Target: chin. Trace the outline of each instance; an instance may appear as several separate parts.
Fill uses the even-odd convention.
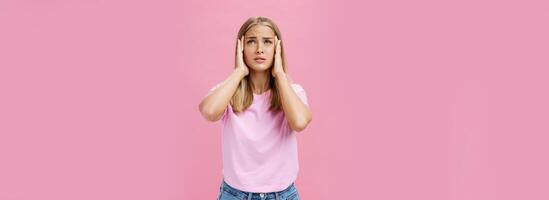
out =
[[[252,65],[250,68],[255,71],[258,72],[266,71],[267,70],[271,69],[271,67],[267,65],[260,64],[258,65]]]

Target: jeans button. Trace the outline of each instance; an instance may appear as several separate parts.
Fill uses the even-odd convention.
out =
[[[262,198],[266,195],[264,193],[260,193],[260,197]]]

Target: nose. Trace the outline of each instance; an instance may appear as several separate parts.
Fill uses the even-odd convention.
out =
[[[263,45],[262,44],[258,44],[256,50],[256,54],[259,54],[264,53],[263,49]]]

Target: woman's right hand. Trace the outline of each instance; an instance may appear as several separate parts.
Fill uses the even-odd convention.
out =
[[[238,39],[237,44],[236,63],[236,69],[241,71],[244,73],[244,77],[245,76],[249,74],[249,70],[244,61],[243,50],[243,44],[244,36],[242,36],[241,39]]]

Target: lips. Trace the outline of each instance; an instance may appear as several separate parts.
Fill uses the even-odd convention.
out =
[[[254,58],[254,59],[257,63],[261,63],[265,62],[266,58],[258,57]]]

